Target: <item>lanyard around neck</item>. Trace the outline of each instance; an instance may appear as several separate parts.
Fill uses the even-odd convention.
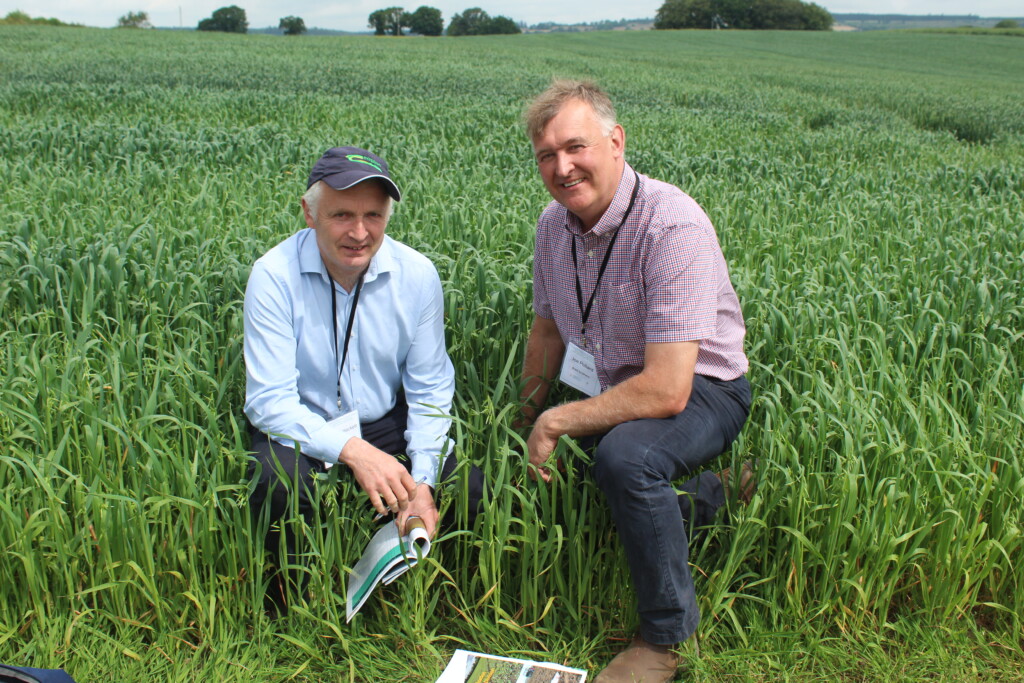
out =
[[[339,411],[342,405],[341,392],[341,378],[348,351],[349,343],[353,328],[355,316],[363,283],[364,272],[360,276],[356,287],[351,307],[345,334],[343,349],[340,363],[338,363],[338,337],[336,299],[336,289],[337,285],[331,278],[331,288],[332,322],[335,357],[338,368],[337,385],[337,404]]]
[[[598,272],[594,288],[585,306],[578,271],[576,241],[576,235],[572,233],[571,250],[574,268],[576,294],[581,317],[581,339],[583,348],[587,348],[586,333],[586,326],[602,278],[610,259],[612,251],[620,231],[632,211],[639,188],[639,179],[638,175],[634,169],[635,183],[629,204],[622,219],[614,231],[610,242]]]

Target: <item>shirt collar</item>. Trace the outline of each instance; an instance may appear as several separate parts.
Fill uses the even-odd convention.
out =
[[[380,275],[397,269],[394,242],[390,237],[385,234],[379,249],[372,259],[364,281],[373,281]]]
[[[591,230],[585,233],[578,217],[567,209],[567,218],[566,225],[570,232],[577,235],[589,234],[596,236],[603,236],[609,234],[622,224],[626,216],[635,183],[638,182],[638,176],[629,164],[625,163],[616,192],[608,208]]]
[[[299,249],[299,256],[300,272],[305,273],[313,273],[320,274],[325,283],[329,281],[329,275],[325,265],[320,255],[314,228],[307,228]],[[363,282],[369,282],[374,280],[381,274],[395,270],[396,265],[393,240],[386,234],[378,251],[371,261]]]

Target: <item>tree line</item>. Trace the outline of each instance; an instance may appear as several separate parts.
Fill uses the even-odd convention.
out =
[[[432,7],[422,6],[413,12],[407,12],[401,7],[390,7],[373,11],[368,18],[368,26],[374,29],[375,35],[402,36],[405,28],[413,33],[425,36],[440,36],[444,30],[443,18],[440,10]],[[492,17],[478,6],[453,15],[448,25],[447,36],[461,36],[507,34],[521,33],[521,28],[510,18],[503,16]]]
[[[654,29],[682,29],[705,28],[797,30],[829,30],[833,23],[832,15],[817,4],[800,0],[666,0],[656,14]],[[407,28],[412,33],[425,36],[440,36],[444,31],[444,22],[440,9],[422,5],[412,13],[401,7],[393,6],[373,11],[368,18],[368,25],[376,35],[403,36]],[[520,26],[505,15],[492,17],[483,9],[474,7],[452,16],[446,32],[450,36],[466,36],[522,33]],[[245,10],[235,4],[217,9],[210,17],[200,21],[196,30],[247,33],[248,25]],[[125,28],[151,28],[147,12],[130,12],[120,18],[117,26]],[[287,35],[299,35],[307,31],[302,17],[288,16],[280,19],[279,27]]]
[[[659,29],[727,28],[732,29],[793,30],[830,30],[834,20],[827,10],[813,3],[806,3],[799,0],[666,0],[657,13],[654,28]]]
[[[369,26],[378,35],[402,36],[406,28],[413,33],[425,36],[440,36],[444,31],[444,22],[440,9],[422,6],[413,12],[407,12],[401,7],[390,7],[374,11],[368,16]],[[492,17],[478,6],[453,15],[446,33],[451,36],[505,34],[521,33],[521,28],[510,18],[503,16]],[[248,23],[245,10],[236,4],[216,9],[211,16],[200,21],[196,30],[236,33],[248,33]],[[119,19],[118,28],[151,28],[147,12],[128,12]],[[298,35],[308,32],[304,20],[296,15],[280,18],[279,27],[286,35]]]
[[[56,18],[32,17],[26,13],[20,10],[12,10],[0,20],[0,25],[40,25],[70,27],[81,27],[81,24],[66,23]]]

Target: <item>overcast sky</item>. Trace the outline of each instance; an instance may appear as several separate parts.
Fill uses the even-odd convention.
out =
[[[146,11],[155,26],[194,26],[219,7],[236,4],[245,9],[250,28],[276,27],[281,17],[295,15],[303,18],[307,26],[353,31],[367,30],[367,17],[374,10],[394,5],[402,6],[411,11],[422,4],[440,9],[446,22],[454,14],[477,5],[492,15],[502,15],[531,24],[550,21],[561,23],[588,22],[610,19],[653,17],[664,0],[636,0],[629,2],[606,0],[564,0],[558,3],[545,0],[339,0],[120,0],[0,0],[0,17],[18,8],[34,17],[54,17],[66,22],[106,28],[115,25],[119,17],[130,11]],[[1018,17],[1024,14],[1024,1],[1013,0],[818,0],[818,4],[835,13],[876,13],[974,15],[985,17]]]

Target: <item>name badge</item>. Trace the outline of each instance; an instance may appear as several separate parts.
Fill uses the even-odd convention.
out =
[[[601,388],[596,369],[596,363],[593,355],[570,342],[567,347],[563,360],[559,379],[564,383],[591,397],[601,393]]]
[[[361,438],[361,431],[358,412],[353,410],[336,417],[327,423],[334,431],[346,437],[352,437]],[[334,463],[325,462],[325,469],[330,469]]]

